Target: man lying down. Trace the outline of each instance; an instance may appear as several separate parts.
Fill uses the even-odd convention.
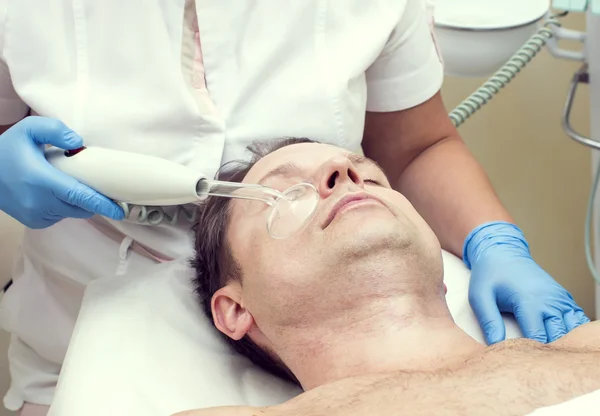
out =
[[[508,341],[489,347],[480,344],[455,325],[446,303],[441,248],[435,235],[402,194],[392,190],[382,171],[370,160],[353,155],[340,148],[299,139],[288,139],[269,145],[255,146],[255,163],[231,171],[224,179],[263,184],[281,190],[299,182],[310,182],[318,188],[321,198],[315,218],[299,235],[278,241],[269,236],[265,224],[269,209],[265,203],[211,198],[201,211],[198,229],[203,231],[196,244],[196,284],[206,312],[234,347],[260,366],[300,384],[305,393],[285,403],[266,408],[226,407],[185,412],[179,415],[369,415],[523,415],[542,407],[557,404],[600,388],[600,326],[596,323],[584,324],[551,345],[524,339]],[[340,200],[350,195],[365,198],[339,207]]]

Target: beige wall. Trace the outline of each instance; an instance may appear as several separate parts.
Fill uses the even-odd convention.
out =
[[[530,243],[533,254],[539,264],[568,289],[591,317],[594,313],[593,284],[585,262],[583,236],[586,206],[591,180],[590,153],[588,149],[574,142],[563,133],[560,122],[567,89],[573,74],[579,68],[579,63],[560,60],[543,51],[504,91],[462,126],[460,131],[469,147],[486,170],[500,197],[523,230]],[[447,78],[443,90],[446,103],[449,111],[486,80]],[[589,106],[587,87],[581,86],[572,118],[574,126],[584,134],[589,134]],[[584,29],[585,20],[583,15],[575,15],[564,20],[565,28]]]

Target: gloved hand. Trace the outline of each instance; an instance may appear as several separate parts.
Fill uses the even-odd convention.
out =
[[[472,231],[465,241],[463,256],[465,264],[472,270],[469,292],[469,301],[481,326],[488,344],[493,344],[504,340],[506,334],[504,324],[500,312],[508,312],[514,315],[525,337],[544,343],[555,341],[579,325],[590,321],[568,292],[540,267],[535,262],[531,257],[528,244],[520,229],[512,224],[501,222],[493,222],[481,226]]]
[[[58,120],[40,117],[28,117],[13,126],[0,136],[0,209],[26,226],[35,229],[48,227],[65,218],[89,218],[95,213],[117,220],[123,219],[124,214],[122,209],[112,201],[55,168],[46,161],[44,154],[44,144],[50,144],[66,150],[80,148],[84,140]]]

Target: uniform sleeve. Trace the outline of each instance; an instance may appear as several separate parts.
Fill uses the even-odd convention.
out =
[[[426,7],[425,0],[406,0],[403,12],[397,24],[381,54],[366,72],[367,86],[367,110],[374,112],[386,112],[404,110],[418,105],[426,101],[439,91],[443,82],[443,63],[436,44],[432,21]]]
[[[4,58],[5,28],[5,24],[7,13],[7,0],[0,0],[0,125],[6,125],[14,123],[22,119],[28,112],[28,107],[20,98],[14,89],[9,69]]]

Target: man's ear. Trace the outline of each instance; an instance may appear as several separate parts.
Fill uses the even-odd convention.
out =
[[[220,331],[234,340],[238,341],[244,337],[252,327],[254,323],[253,317],[249,311],[243,307],[241,288],[239,283],[231,283],[220,289],[213,295],[211,305],[213,318],[215,325]]]

